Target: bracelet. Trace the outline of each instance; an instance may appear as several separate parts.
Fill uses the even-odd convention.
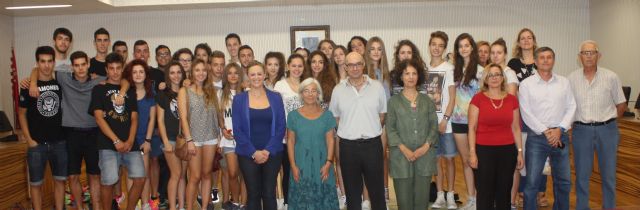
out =
[[[448,121],[450,120],[450,116],[446,115],[444,115],[443,118],[444,119]]]
[[[145,142],[149,142],[150,144],[151,140],[152,139],[147,139],[149,138],[145,139]]]
[[[115,145],[121,142],[119,139],[115,141],[114,140],[113,145]]]
[[[333,160],[329,159],[327,159],[326,162],[330,162],[328,163],[333,164]]]

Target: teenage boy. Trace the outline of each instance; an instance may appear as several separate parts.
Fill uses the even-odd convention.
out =
[[[36,49],[35,55],[38,69],[37,88],[39,92],[37,99],[30,97],[28,89],[21,89],[20,94],[19,113],[18,111],[19,122],[28,145],[27,158],[27,162],[29,173],[30,193],[33,209],[38,210],[42,209],[42,185],[47,162],[50,164],[51,172],[54,178],[54,197],[56,210],[62,210],[64,207],[64,182],[67,176],[67,159],[66,144],[62,137],[61,120],[62,122],[62,114],[60,106],[60,101],[62,97],[59,84],[53,78],[53,71],[55,64],[55,53],[53,48],[49,46],[41,46]]]
[[[54,70],[57,71],[67,71],[67,72],[71,70],[71,64],[67,58],[68,51],[71,47],[73,37],[71,31],[66,28],[58,28],[54,31],[53,36],[55,55],[55,65]]]
[[[132,185],[127,194],[127,204],[126,209],[133,210],[140,196],[145,179],[145,173],[143,159],[140,150],[140,146],[136,144],[134,140],[138,122],[138,118],[136,96],[135,90],[131,89],[125,93],[120,92],[124,62],[120,54],[112,53],[107,55],[105,59],[107,75],[106,84],[101,84],[94,87],[89,108],[89,113],[94,115],[97,124],[101,131],[98,135],[97,143],[97,147],[99,154],[99,164],[101,171],[101,201],[112,201],[114,184],[118,183],[120,165],[124,165],[127,169],[128,175],[132,181]],[[125,103],[122,105],[116,105],[114,98],[121,94],[125,94]],[[111,202],[102,202],[103,209],[111,209]]]
[[[96,56],[90,60],[90,68],[89,70],[90,74],[96,74],[102,76],[106,76],[105,63],[105,59],[108,53],[108,49],[111,44],[109,32],[105,28],[100,28],[94,32],[94,44],[96,51]]]

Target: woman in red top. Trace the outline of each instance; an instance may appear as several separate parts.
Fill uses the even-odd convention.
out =
[[[483,72],[481,91],[472,98],[468,112],[469,124],[469,141],[470,155],[469,164],[474,169],[477,186],[477,209],[487,210],[492,209],[510,209],[510,192],[515,168],[521,169],[523,165],[519,109],[519,105],[516,97],[507,93],[506,84],[501,65],[491,64]]]

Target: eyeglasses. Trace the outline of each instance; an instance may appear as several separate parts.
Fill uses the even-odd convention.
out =
[[[598,54],[598,51],[596,50],[592,50],[594,51],[581,51],[580,54],[584,56],[593,56]]]
[[[170,57],[170,53],[159,53],[158,56],[161,57]]]
[[[501,77],[504,75],[501,73],[496,73],[494,74],[488,74],[488,78]]]
[[[358,68],[364,65],[362,62],[358,62],[360,63],[347,63],[346,66],[348,68]]]
[[[304,91],[303,89],[303,94],[310,95],[319,93],[318,92],[317,90],[313,90],[305,89]]]
[[[179,59],[179,62],[183,62],[190,63],[193,61],[190,59]]]

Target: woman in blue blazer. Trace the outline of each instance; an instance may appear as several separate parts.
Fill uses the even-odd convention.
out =
[[[248,67],[249,86],[250,90],[239,94],[234,97],[232,107],[233,113],[232,117],[233,133],[236,144],[236,152],[241,170],[246,184],[248,196],[247,209],[252,210],[277,210],[276,196],[276,180],[282,158],[283,145],[282,140],[286,131],[284,106],[282,98],[279,94],[269,90],[264,87],[265,72],[262,64],[258,62],[252,62]]]

